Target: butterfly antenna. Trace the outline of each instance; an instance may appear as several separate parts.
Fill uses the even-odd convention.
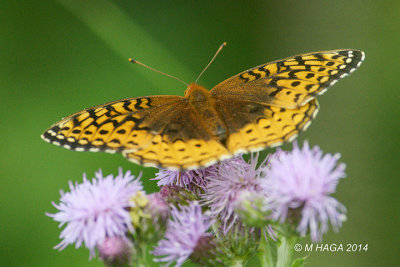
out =
[[[145,65],[145,64],[131,58],[129,58],[129,61],[132,63],[138,64],[151,70],[157,72],[161,74],[172,78],[186,85],[187,87],[188,85],[189,84],[176,77],[166,73],[162,72],[147,65]]]
[[[195,81],[195,84],[197,84],[197,82],[202,75],[207,69],[211,64],[222,49],[226,46],[226,42],[225,42],[223,43],[222,43],[218,49],[215,54],[212,58],[208,64],[199,75]]]

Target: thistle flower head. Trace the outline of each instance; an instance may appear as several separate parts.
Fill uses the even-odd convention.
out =
[[[206,178],[209,174],[211,172],[218,166],[218,163],[209,167],[200,169],[183,171],[174,171],[165,169],[161,169],[156,175],[156,177],[152,180],[159,180],[156,185],[161,186],[167,185],[171,186],[176,185],[182,187],[191,191],[196,191],[197,188],[204,188],[206,185]]]
[[[222,222],[223,232],[227,233],[232,226],[238,219],[238,215],[234,212],[241,200],[245,199],[243,196],[250,194],[263,194],[260,184],[261,178],[265,176],[265,172],[267,169],[265,165],[265,160],[257,169],[258,153],[255,157],[253,154],[248,164],[242,157],[239,157],[221,162],[218,169],[212,172],[207,178],[207,186],[205,192],[202,197],[205,205],[209,205],[211,213],[213,217],[220,218]]]
[[[143,189],[140,180],[139,182],[140,174],[137,179],[128,171],[124,174],[121,168],[119,174],[114,178],[112,174],[104,177],[100,169],[96,174],[92,181],[87,180],[86,175],[83,176],[83,184],[69,182],[70,192],[65,193],[61,191],[60,204],[52,203],[59,211],[54,214],[46,214],[56,221],[60,222],[60,226],[67,225],[60,234],[61,242],[54,248],[61,249],[65,248],[69,244],[75,243],[76,247],[80,247],[83,242],[90,251],[90,257],[94,256],[96,246],[104,241],[108,237],[124,236],[128,230],[132,230],[131,222],[129,212],[127,208],[131,207],[130,198]]]
[[[194,252],[199,243],[203,249],[203,240],[207,239],[212,236],[207,231],[214,221],[208,216],[202,213],[202,208],[196,201],[187,206],[180,206],[180,210],[173,206],[170,213],[172,217],[167,224],[167,228],[164,239],[161,240],[155,248],[153,252],[154,256],[163,256],[154,260],[161,262],[166,262],[167,266],[176,261],[176,266],[181,266],[186,259]]]
[[[328,228],[329,220],[336,231],[340,227],[342,222],[345,218],[345,207],[330,195],[334,193],[339,180],[345,177],[345,165],[337,162],[341,155],[323,154],[320,148],[316,146],[311,149],[306,141],[301,150],[294,141],[293,150],[287,153],[281,151],[275,156],[271,157],[270,164],[270,169],[267,173],[266,179],[263,179],[263,187],[268,199],[269,207],[272,212],[272,218],[281,222],[285,221],[288,217],[300,221],[296,229],[301,235],[305,235],[309,229],[312,241],[319,241]]]

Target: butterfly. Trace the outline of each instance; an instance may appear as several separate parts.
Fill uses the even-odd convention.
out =
[[[307,129],[319,108],[316,96],[323,94],[329,87],[358,68],[365,57],[364,51],[345,49],[307,53],[267,63],[242,72],[218,84],[210,91],[195,83],[189,84],[183,96],[161,95],[131,98],[115,101],[85,109],[69,116],[51,126],[41,137],[47,142],[75,151],[102,151],[110,153],[122,153],[128,160],[142,165],[177,170],[187,170],[210,166],[219,161],[233,157],[238,154],[262,150],[271,147],[275,147],[295,139],[299,133]]]

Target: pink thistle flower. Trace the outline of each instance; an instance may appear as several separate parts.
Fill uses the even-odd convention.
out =
[[[119,174],[114,178],[112,174],[104,177],[101,171],[96,172],[94,177],[91,182],[87,180],[86,175],[83,175],[83,184],[69,182],[70,192],[65,193],[61,190],[60,204],[52,203],[59,211],[54,214],[47,213],[46,215],[53,218],[56,221],[60,222],[60,227],[66,225],[60,235],[62,241],[54,248],[62,250],[69,244],[75,243],[77,248],[84,244],[90,251],[91,259],[95,254],[95,247],[102,242],[108,237],[124,237],[127,231],[132,231],[133,229],[128,209],[132,205],[129,199],[144,188],[139,180],[141,175],[135,179],[128,170],[125,175],[120,167]]]
[[[166,262],[166,266],[168,266],[174,262],[176,262],[176,266],[181,266],[184,262],[196,249],[199,244],[204,250],[204,240],[208,240],[212,235],[207,231],[213,223],[211,217],[203,214],[201,206],[197,202],[193,202],[188,206],[180,206],[179,210],[174,206],[172,206],[171,213],[172,218],[168,221],[165,236],[157,245],[152,253],[156,256],[164,256],[161,258],[154,259],[158,262]]]
[[[184,172],[178,171],[174,171],[165,169],[161,169],[156,175],[156,177],[152,180],[159,180],[156,185],[161,186],[167,185],[171,186],[176,185],[182,187],[191,191],[195,191],[196,187],[200,188],[204,188],[206,185],[206,178],[209,174],[211,172],[215,169],[218,163],[209,167],[200,169],[183,171]]]
[[[271,167],[267,173],[267,177],[263,181],[264,190],[268,200],[268,205],[272,212],[272,219],[283,222],[289,217],[296,214],[300,221],[297,227],[297,231],[304,237],[309,229],[312,241],[320,241],[323,234],[327,232],[329,220],[334,230],[338,230],[345,218],[346,208],[329,194],[334,194],[337,185],[340,179],[345,177],[345,164],[337,162],[340,157],[340,154],[333,155],[329,154],[324,155],[320,148],[316,146],[311,149],[306,141],[302,149],[298,147],[297,142],[293,142],[293,151],[286,153],[278,150],[277,155],[271,158],[270,163]]]
[[[258,153],[255,157],[253,154],[248,164],[242,157],[235,158],[221,162],[218,169],[211,173],[207,178],[207,185],[206,190],[202,197],[204,205],[208,205],[212,216],[221,219],[222,223],[222,231],[226,234],[233,225],[238,221],[239,217],[235,210],[243,199],[244,199],[249,195],[258,195],[264,197],[262,188],[260,184],[261,179],[266,175],[266,164],[267,158],[257,169]]]

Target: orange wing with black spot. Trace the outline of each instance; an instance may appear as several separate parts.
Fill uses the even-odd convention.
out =
[[[243,153],[257,151],[270,147],[278,146],[287,141],[291,141],[298,136],[299,132],[306,130],[317,113],[319,108],[317,100],[313,99],[299,108],[293,109],[289,109],[252,102],[242,101],[230,101],[220,100],[216,102],[216,109],[221,114],[221,118],[224,122],[229,132],[229,134],[225,144],[228,149],[233,155]]]
[[[111,153],[120,152],[131,161],[148,166],[163,167],[173,169],[189,169],[211,164],[219,160],[223,157],[228,157],[229,153],[225,147],[211,136],[206,127],[199,120],[186,99],[178,96],[152,96],[127,99],[108,103],[90,108],[74,114],[51,126],[42,136],[44,140],[56,145],[75,151],[102,151]]]
[[[115,101],[83,110],[67,117],[56,123],[47,130],[42,136],[44,140],[56,145],[72,150],[79,151],[103,151],[112,153],[117,152],[121,152],[128,149],[138,149],[146,145],[152,140],[153,136],[165,126],[164,119],[160,114],[166,114],[176,109],[185,98],[177,96],[153,96],[149,97],[141,97]]]
[[[363,52],[358,50],[332,50],[298,55],[258,66],[238,74],[222,82],[213,88],[211,92],[214,96],[227,100],[234,101],[237,99],[262,103],[285,108],[294,108],[302,106],[316,96],[324,93],[328,87],[334,84],[341,78],[345,77],[359,67],[365,56]]]
[[[305,130],[310,124],[312,119],[316,116],[319,106],[315,97],[325,92],[327,88],[359,67],[364,58],[364,52],[357,50],[334,50],[304,54],[264,64],[238,74],[220,83],[212,89],[211,93],[216,99],[216,109],[224,121],[229,133],[229,137],[226,142],[227,149],[234,154],[242,152],[257,151],[268,147],[279,146],[284,142],[293,140],[300,132]]]
[[[208,166],[217,162],[223,159],[230,158],[232,155],[220,140],[216,138],[213,132],[214,125],[203,118],[193,107],[189,102],[183,102],[169,114],[164,116],[165,123],[164,128],[157,133],[149,145],[139,150],[123,151],[124,155],[131,161],[147,166],[153,166],[174,169],[195,169]]]

